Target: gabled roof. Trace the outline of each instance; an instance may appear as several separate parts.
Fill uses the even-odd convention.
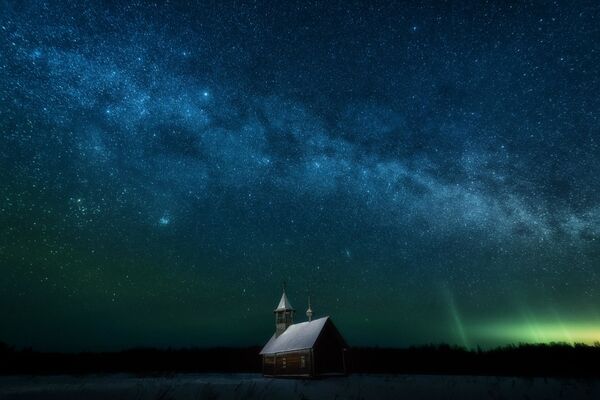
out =
[[[288,310],[294,310],[289,301],[284,291],[281,298],[281,299],[275,311]]]
[[[263,348],[260,353],[261,355],[299,350],[312,348],[329,318],[328,316],[307,322],[290,325],[282,334],[277,337],[274,334]]]

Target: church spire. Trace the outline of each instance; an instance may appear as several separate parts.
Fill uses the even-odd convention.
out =
[[[285,288],[285,284],[284,282],[282,296],[277,307],[274,311],[276,319],[276,337],[282,334],[289,326],[293,324],[293,319],[295,311],[291,305],[286,295]]]
[[[308,321],[311,322],[313,314],[312,307],[311,309],[310,294],[308,297],[308,308],[306,312],[307,318],[308,316]]]

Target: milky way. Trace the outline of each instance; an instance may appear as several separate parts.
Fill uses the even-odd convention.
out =
[[[208,4],[113,2],[72,6],[64,2],[2,2],[0,16],[0,258],[4,277],[0,283],[0,303],[4,314],[0,339],[15,344],[58,349],[117,348],[141,345],[201,346],[259,344],[273,331],[272,311],[284,280],[301,318],[309,292],[316,314],[331,314],[352,344],[403,345],[442,341],[470,346],[523,341],[600,340],[600,162],[600,7],[593,3],[571,2],[471,5],[310,2]]]

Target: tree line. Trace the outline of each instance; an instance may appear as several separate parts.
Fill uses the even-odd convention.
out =
[[[600,344],[591,345],[579,344],[550,343],[546,344],[525,344],[505,346],[487,350],[478,349],[472,350],[443,344],[403,348],[356,347],[348,351],[347,362],[350,373],[434,374],[533,376],[600,377]],[[162,374],[195,372],[236,373],[260,373],[262,365],[259,346],[236,348],[231,347],[166,349],[150,348],[140,348],[111,352],[90,352],[72,353],[42,352],[27,348],[18,350],[0,341],[0,374],[74,374],[107,373]]]

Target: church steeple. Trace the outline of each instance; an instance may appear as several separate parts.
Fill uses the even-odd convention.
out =
[[[308,296],[308,308],[306,312],[307,318],[308,316],[308,321],[310,322],[312,321],[313,311],[311,307],[310,296]]]
[[[293,324],[293,319],[295,311],[291,305],[286,295],[285,290],[285,285],[284,285],[281,299],[276,309],[274,310],[276,322],[276,337],[282,334],[289,326]]]

